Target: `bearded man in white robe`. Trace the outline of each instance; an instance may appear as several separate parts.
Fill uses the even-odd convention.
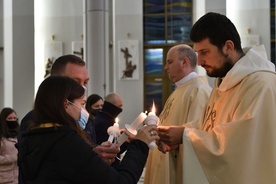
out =
[[[183,145],[184,159],[183,176],[185,184],[203,184],[207,183],[214,184],[272,184],[276,183],[276,132],[276,78],[275,67],[273,63],[267,60],[265,50],[263,46],[257,46],[245,51],[242,51],[240,37],[234,25],[226,16],[216,13],[211,12],[200,18],[194,25],[191,30],[191,39],[194,43],[194,48],[198,55],[198,64],[205,68],[208,75],[212,77],[217,77],[214,87],[209,100],[201,117],[198,121],[192,121],[180,127],[159,127],[159,131],[160,141],[166,144],[166,147],[159,145],[159,149],[164,152],[169,150],[179,144]]]

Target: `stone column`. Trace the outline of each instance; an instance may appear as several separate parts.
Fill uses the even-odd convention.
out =
[[[84,33],[85,47],[84,45],[85,50],[84,59],[87,63],[89,74],[90,80],[88,86],[88,95],[94,93],[98,94],[103,97],[109,92],[109,67],[108,63],[109,59],[108,54],[109,56],[108,45],[109,41],[108,37],[109,27],[109,23],[108,0],[86,0],[84,6],[84,11],[85,9],[84,16]]]

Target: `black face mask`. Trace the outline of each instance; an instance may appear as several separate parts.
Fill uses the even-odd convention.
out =
[[[6,121],[7,123],[7,127],[10,129],[16,129],[17,128],[19,124],[18,125],[18,121]]]
[[[98,113],[102,110],[100,109],[91,109],[90,113],[94,116],[96,116],[98,114],[100,114]]]

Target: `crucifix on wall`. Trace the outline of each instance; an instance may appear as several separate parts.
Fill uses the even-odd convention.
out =
[[[133,77],[133,73],[136,68],[136,67],[137,66],[132,64],[132,60],[129,59],[133,56],[131,55],[130,55],[127,47],[124,48],[126,49],[121,48],[121,52],[125,53],[124,54],[125,62],[125,70],[123,70],[123,74],[121,78],[124,79],[122,78],[127,78],[127,77],[131,78]]]
[[[139,79],[139,75],[138,69],[139,65],[138,54],[138,41],[136,40],[127,40],[125,41],[119,41],[119,75],[120,79]]]

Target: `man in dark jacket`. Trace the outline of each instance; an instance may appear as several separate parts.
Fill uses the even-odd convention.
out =
[[[108,140],[109,136],[110,135],[106,132],[109,127],[114,125],[116,117],[122,112],[123,101],[121,97],[118,94],[114,93],[109,93],[105,98],[104,104],[102,109],[96,117],[94,121],[96,136],[96,143],[99,144],[99,145]],[[123,143],[120,148],[120,153],[118,153],[117,157],[121,157],[120,156],[127,148],[127,142]],[[117,158],[114,163],[110,164],[116,169],[117,169],[121,161]]]

